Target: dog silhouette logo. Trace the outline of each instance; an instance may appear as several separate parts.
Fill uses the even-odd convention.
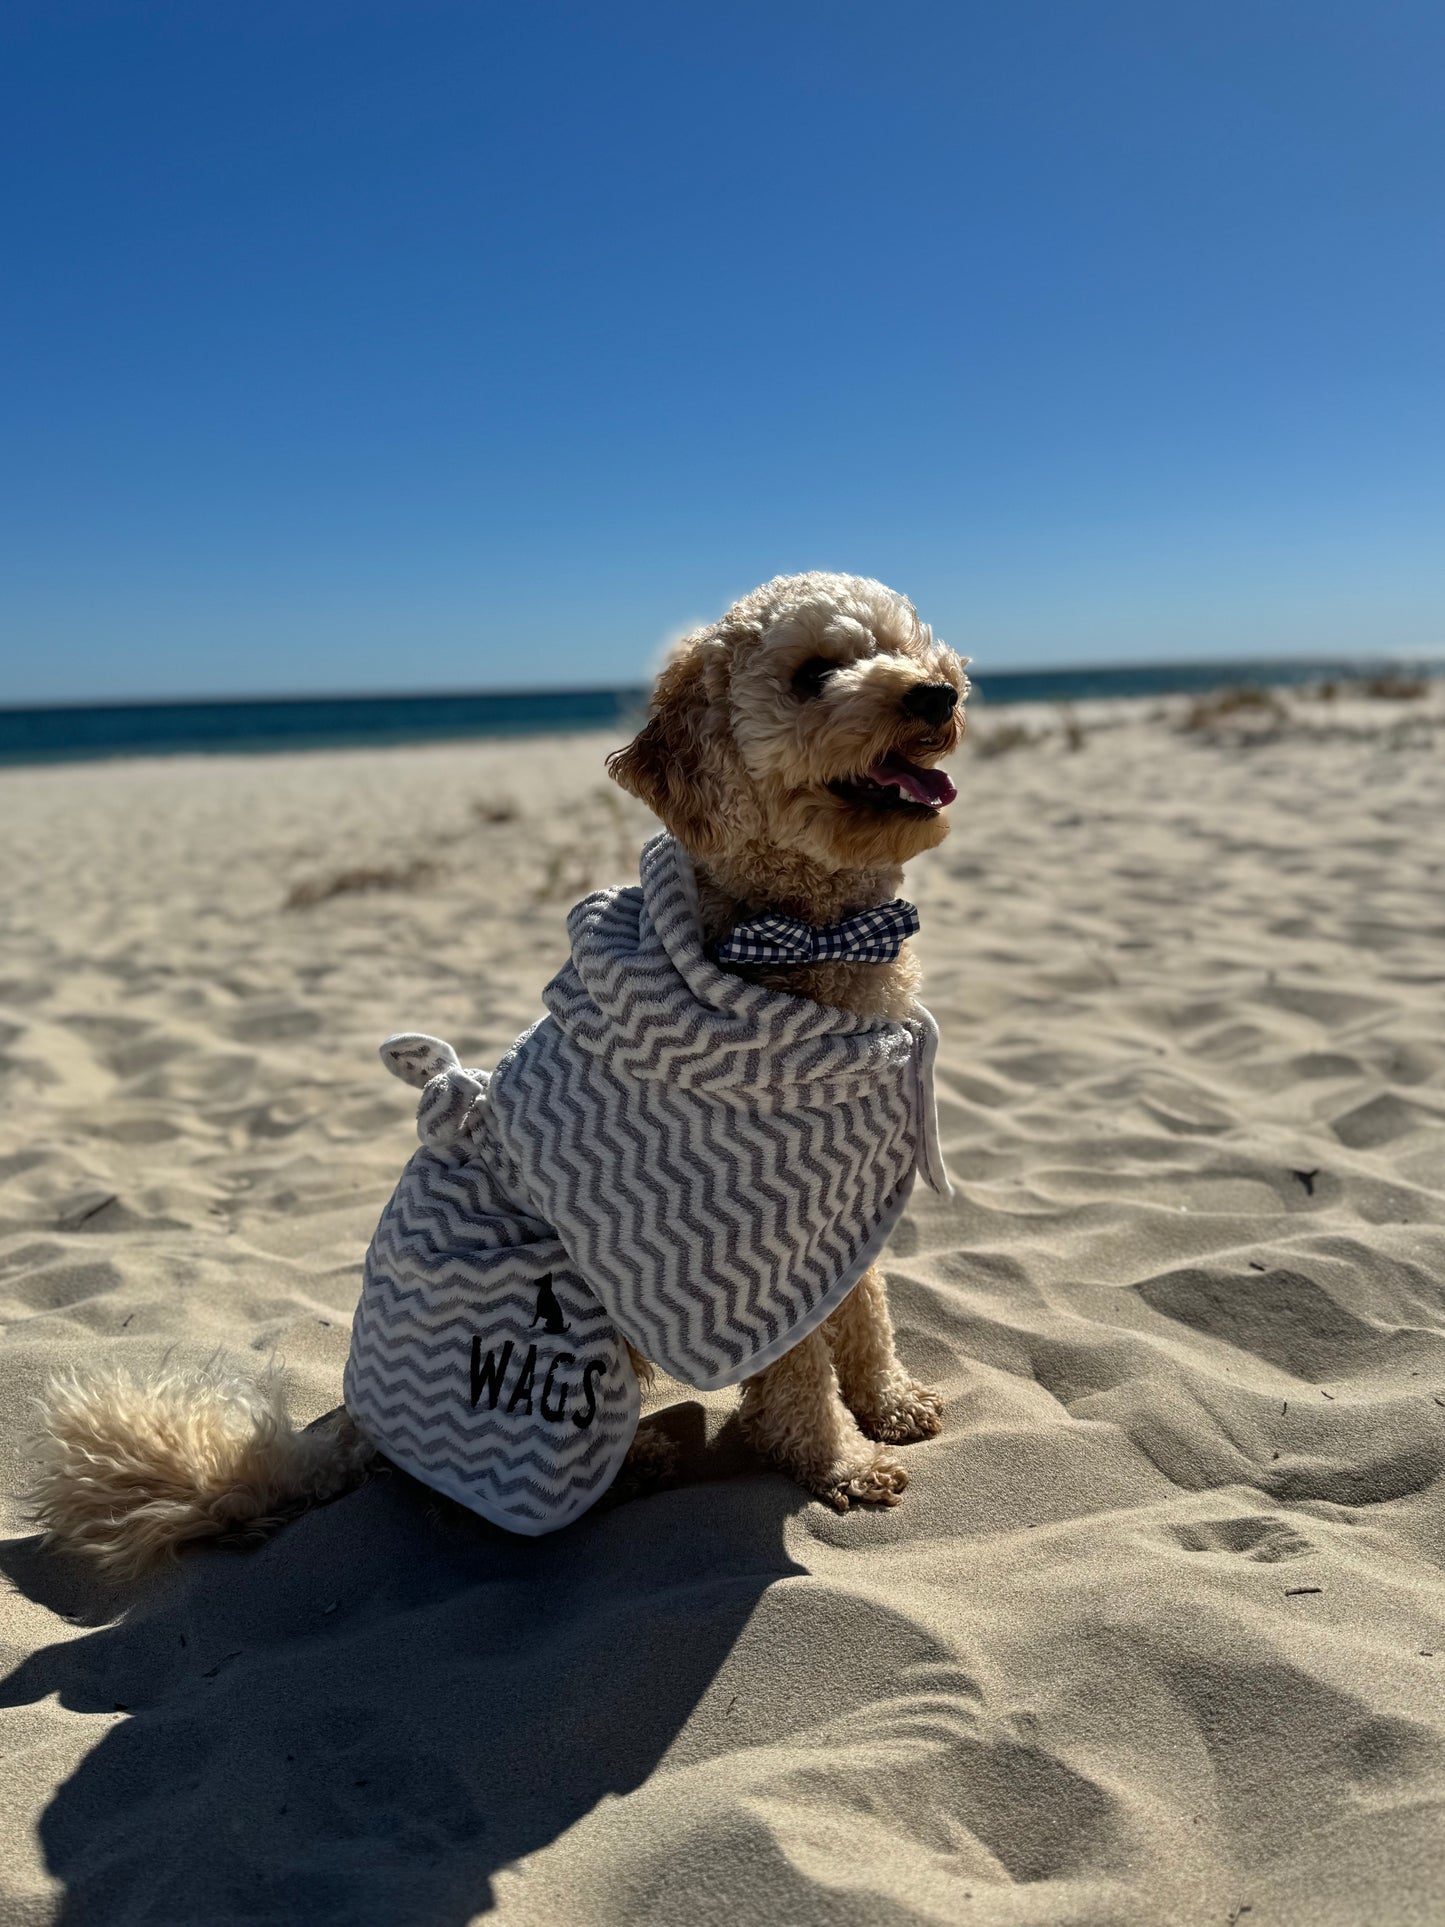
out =
[[[538,1279],[536,1309],[531,1324],[533,1328],[541,1321],[548,1335],[563,1335],[568,1329],[553,1289],[553,1275],[549,1273]]]

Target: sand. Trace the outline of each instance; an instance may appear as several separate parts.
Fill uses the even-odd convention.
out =
[[[650,820],[603,783],[604,738],[0,772],[1,1360],[7,1512],[0,1917],[5,1922],[626,1923],[1240,1923],[1440,1922],[1445,1891],[1445,687],[1420,702],[1303,701],[1181,732],[1182,704],[1084,710],[1078,748],[1048,715],[979,712],[948,844],[914,868],[954,1201],[913,1207],[886,1257],[904,1358],[948,1395],[943,1436],[908,1450],[914,1482],[898,1511],[837,1516],[750,1459],[731,1417],[736,1399],[664,1386],[653,1400],[683,1448],[685,1484],[606,1507],[553,1539],[513,1540],[389,1470],[255,1550],[208,1550],[140,1596],[118,1597],[37,1547],[16,1497],[26,1402],[60,1362],[279,1353],[307,1419],[336,1406],[363,1248],[412,1140],[412,1095],[380,1070],[374,1046],[399,1026],[437,1031],[485,1063],[535,1014],[575,895],[628,874]]]

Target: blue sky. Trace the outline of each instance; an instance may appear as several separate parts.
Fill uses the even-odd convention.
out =
[[[10,0],[0,14],[0,702],[219,693],[602,684],[641,680],[667,637],[770,574],[813,566],[870,572],[898,585],[979,668],[1445,646],[1444,14],[1434,0],[1192,0],[670,5],[277,0]]]

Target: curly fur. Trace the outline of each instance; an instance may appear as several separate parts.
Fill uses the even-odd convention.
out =
[[[132,1580],[195,1540],[238,1532],[260,1533],[291,1512],[336,1495],[359,1475],[372,1453],[343,1414],[327,1428],[297,1432],[286,1414],[284,1380],[278,1369],[249,1377],[223,1361],[198,1369],[171,1368],[141,1380],[119,1366],[87,1373],[71,1371],[51,1380],[31,1444],[31,1511],[51,1542],[84,1555],[113,1579]]]
[[[871,579],[816,573],[774,580],[736,603],[719,621],[684,638],[659,676],[647,722],[635,740],[608,759],[611,775],[650,806],[695,858],[708,940],[769,909],[825,924],[898,895],[903,864],[948,833],[943,816],[858,808],[828,786],[863,774],[892,750],[926,766],[951,752],[963,731],[964,663],[935,638],[906,599]],[[219,1363],[137,1379],[122,1369],[61,1376],[49,1386],[32,1446],[34,1515],[52,1542],[87,1556],[114,1578],[133,1578],[194,1540],[261,1531],[293,1511],[336,1495],[360,1476],[371,1451],[347,1418],[301,1433],[287,1419],[280,1373],[251,1376]],[[911,1381],[896,1357],[883,1277],[875,1265],[823,1327],[743,1387],[742,1420],[755,1445],[828,1504],[897,1503],[909,1476],[890,1448],[939,1430],[939,1395]],[[906,945],[894,964],[738,969],[755,980],[863,1015],[900,1019],[912,1012],[919,982],[918,964]],[[961,699],[948,720],[932,725],[908,713],[903,701],[918,685],[948,683]],[[831,666],[820,690],[804,698],[793,684],[798,667],[821,657]],[[645,1383],[652,1367],[633,1354]]]
[[[608,761],[615,780],[647,803],[691,853],[697,866],[705,932],[711,941],[764,910],[779,910],[821,925],[898,895],[903,864],[947,835],[946,818],[860,811],[839,798],[828,784],[863,773],[891,750],[930,765],[954,750],[963,731],[964,663],[935,638],[906,599],[871,579],[815,573],[774,580],[736,603],[721,620],[682,639],[659,677],[647,723],[636,739]],[[942,1422],[940,1396],[911,1380],[897,1359],[882,1273],[874,1266],[824,1326],[743,1388],[742,1421],[755,1446],[811,1492],[841,1510],[854,1501],[897,1504],[909,1474],[887,1447],[934,1435]],[[904,1019],[914,1007],[922,973],[907,944],[894,963],[737,969],[754,980],[867,1016]],[[919,684],[948,682],[961,698],[948,721],[934,726],[907,715],[903,699]],[[792,683],[799,666],[818,657],[836,665],[818,696],[801,701]]]

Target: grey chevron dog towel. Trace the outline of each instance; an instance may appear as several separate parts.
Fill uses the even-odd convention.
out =
[[[547,1014],[512,1047],[492,1073],[464,1070],[448,1046],[413,1033],[388,1040],[383,1061],[421,1089],[420,1145],[384,1214],[368,1254],[346,1377],[346,1404],[363,1432],[402,1467],[508,1529],[542,1534],[575,1519],[610,1485],[636,1429],[639,1395],[622,1338],[676,1378],[704,1390],[735,1384],[781,1356],[828,1317],[883,1247],[920,1173],[936,1191],[950,1190],[939,1147],[932,1080],[937,1028],[921,1006],[908,1022],[867,1019],[741,980],[705,957],[695,877],[685,850],[664,833],[643,849],[640,885],[591,894],[570,913],[571,960],[544,991]]]

